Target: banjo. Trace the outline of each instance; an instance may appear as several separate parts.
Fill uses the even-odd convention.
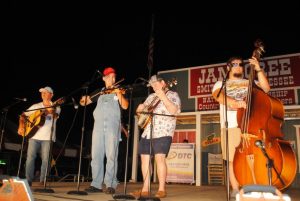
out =
[[[144,108],[142,112],[139,112],[137,118],[138,116],[138,126],[143,129],[151,122],[152,116],[150,115],[156,107],[157,107],[161,100],[156,96],[155,96],[149,105],[148,105]],[[174,87],[172,86],[177,85],[177,81],[174,77],[172,80],[167,82],[166,85],[167,88]]]

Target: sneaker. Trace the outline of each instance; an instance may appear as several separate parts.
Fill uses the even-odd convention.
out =
[[[115,193],[115,189],[111,187],[107,187],[105,191],[106,194],[114,194]]]
[[[85,189],[86,192],[95,193],[100,193],[104,191],[101,189],[99,189],[93,186],[89,186],[91,187]]]
[[[163,198],[167,196],[167,195],[166,191],[158,191],[155,195],[155,197],[159,198]]]

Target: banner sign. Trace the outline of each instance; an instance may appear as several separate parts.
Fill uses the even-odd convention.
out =
[[[213,133],[209,135],[208,135],[201,143],[203,147],[205,147],[215,144],[217,144],[221,142],[221,138],[214,133]]]
[[[194,177],[194,152],[195,144],[191,143],[172,143],[170,149],[166,162],[167,162],[167,175],[166,182],[183,183],[190,183],[190,184],[195,182]]]
[[[297,91],[300,87],[300,79],[298,78],[300,74],[300,54],[294,54],[292,55],[287,55],[265,58],[260,61],[260,64],[266,75],[268,79],[271,88],[270,95],[277,98],[281,100],[284,105],[291,105],[298,104],[297,95]],[[221,64],[211,65],[207,66],[195,67],[189,69],[189,98],[193,97],[197,99],[197,105],[196,111],[200,111],[215,110],[219,109],[218,103],[213,99],[211,95],[214,84],[218,81],[222,81],[226,75],[227,71],[227,67],[225,63]],[[245,60],[244,74],[244,78],[248,79],[250,71],[250,66],[248,60]]]

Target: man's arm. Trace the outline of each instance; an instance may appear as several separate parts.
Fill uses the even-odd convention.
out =
[[[178,105],[177,105],[169,99],[167,95],[164,91],[165,90],[158,90],[155,92],[160,99],[163,103],[170,114],[173,115],[180,113],[180,109]]]
[[[128,100],[126,99],[122,93],[123,92],[118,91],[116,94],[118,98],[121,108],[126,110],[128,108],[129,104]]]
[[[232,98],[228,96],[227,97],[227,106],[234,109],[242,108],[246,108],[246,102],[241,100],[239,101]],[[219,96],[218,98],[217,96],[220,89],[219,87],[218,89],[214,90],[212,94],[213,98],[218,102],[221,104],[225,105],[224,96],[224,91],[222,90]]]

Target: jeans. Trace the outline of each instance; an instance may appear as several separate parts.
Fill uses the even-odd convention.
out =
[[[111,187],[116,188],[118,182],[116,176],[117,172],[118,160],[118,151],[119,139],[119,135],[113,135],[109,133],[102,135],[94,132],[92,137],[93,141],[92,150],[92,159],[91,163],[93,180],[91,185],[97,188],[102,189],[102,181],[107,187]],[[105,155],[107,160],[105,170],[105,176],[104,173],[104,159]]]
[[[118,149],[120,137],[121,129],[120,109],[119,107],[118,100],[114,94],[110,94],[108,95],[101,95],[98,101],[97,106],[94,111],[94,127],[92,137],[92,159],[91,163],[93,182],[92,180],[91,186],[101,189],[103,183],[108,187],[116,188],[118,182],[116,176],[117,172],[118,160]],[[104,161],[105,155],[107,160],[105,167],[104,165]],[[105,170],[105,176],[104,173],[104,168]]]
[[[46,169],[48,164],[49,153],[50,145],[50,141],[44,141],[32,139],[29,139],[27,154],[26,165],[26,180],[27,178],[28,182],[32,182],[34,178],[35,160],[38,152],[39,152],[42,160],[42,162],[40,174],[40,182],[43,182],[45,178]]]

